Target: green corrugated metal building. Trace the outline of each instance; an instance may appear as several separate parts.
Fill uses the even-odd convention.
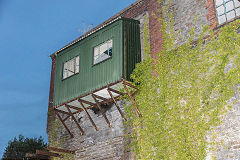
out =
[[[123,78],[130,81],[130,75],[135,67],[136,63],[141,61],[140,32],[139,25],[139,21],[123,18],[119,18],[114,21],[101,28],[100,30],[90,34],[79,41],[59,52],[56,57],[55,79],[54,94],[54,106],[58,105],[92,91],[117,81]]]

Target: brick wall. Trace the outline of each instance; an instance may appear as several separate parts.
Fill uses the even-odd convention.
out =
[[[212,29],[216,28],[217,24],[216,17],[216,12],[214,2],[214,0],[206,0],[206,4],[205,6],[208,11],[208,14],[206,15],[208,20],[210,23],[209,25],[211,29]]]
[[[67,133],[63,127],[59,135],[66,138],[65,147],[69,149],[75,149],[77,150],[75,159],[100,159],[134,159],[134,155],[132,155],[130,151],[124,148],[124,144],[126,141],[124,138],[124,128],[121,116],[119,114],[114,104],[110,109],[106,111],[107,117],[111,121],[113,128],[109,128],[101,115],[96,114],[92,111],[89,111],[90,115],[99,127],[99,131],[94,130],[86,116],[81,112],[76,118],[80,119],[79,123],[86,133],[84,136],[80,136],[79,130],[70,119],[66,122],[69,127],[70,125],[70,130],[73,131],[75,137],[72,139],[69,138]],[[192,26],[195,26],[198,33],[202,29],[201,25],[208,25],[212,28],[217,27],[215,9],[213,0],[173,0],[172,6],[176,9],[176,13],[174,15],[175,24],[174,25],[176,31],[181,30],[183,38],[187,36]],[[142,53],[142,57],[144,57],[143,31],[146,15],[148,18],[148,24],[150,31],[150,38],[151,52],[153,56],[161,50],[162,44],[162,36],[160,32],[161,25],[158,20],[161,16],[161,7],[157,0],[138,0],[137,2],[121,11],[105,22],[103,24],[110,21],[114,18],[119,16],[136,19],[140,21],[140,30]],[[224,118],[222,124],[215,129],[217,136],[216,141],[223,143],[217,147],[216,155],[218,160],[227,159],[240,159],[240,104],[236,104],[227,114]],[[49,101],[49,110],[51,110],[53,97],[55,66],[55,58],[53,58],[52,64],[51,83]],[[195,24],[194,21],[196,14],[198,18]],[[51,116],[48,116],[48,121],[51,121]],[[123,105],[119,102],[122,109],[123,109]]]
[[[150,44],[151,53],[153,56],[161,50],[162,44],[162,38],[160,30],[161,26],[158,20],[160,18],[161,14],[161,6],[157,0],[141,0],[143,1],[139,1],[139,3],[133,7],[132,7],[121,14],[121,16],[128,18],[132,18],[137,19],[136,17],[137,17],[143,13],[146,13],[147,11],[149,21],[150,39]],[[143,42],[141,45],[144,46]]]
[[[155,54],[159,52],[161,50],[162,46],[162,36],[160,31],[161,27],[161,24],[159,23],[159,19],[161,16],[161,7],[157,0],[149,0],[149,4],[148,8],[149,14],[149,22],[150,40],[150,45],[151,53],[155,58]]]

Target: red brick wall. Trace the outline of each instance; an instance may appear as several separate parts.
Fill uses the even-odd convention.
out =
[[[162,40],[162,35],[160,31],[161,27],[161,25],[159,21],[159,19],[161,16],[161,7],[160,3],[156,0],[149,0],[149,23],[150,37],[150,41],[151,53],[153,56],[161,50],[162,46],[163,38]]]
[[[160,31],[161,25],[158,20],[161,16],[161,6],[158,2],[157,0],[142,0],[141,2],[136,5],[135,5],[122,13],[121,16],[128,18],[133,18],[139,15],[145,11],[148,11],[149,15],[149,21],[150,39],[151,53],[153,56],[161,50],[162,44],[162,36]]]
[[[208,14],[206,15],[208,20],[209,22],[210,20],[210,28],[212,29],[216,28],[217,24],[216,17],[216,12],[215,7],[214,0],[207,0],[206,3],[205,7],[208,9]]]

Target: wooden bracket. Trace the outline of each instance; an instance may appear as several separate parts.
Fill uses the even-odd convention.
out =
[[[125,121],[127,120],[123,113],[122,112],[118,104],[113,95],[109,89],[109,87],[107,90],[112,99],[120,114]]]
[[[107,89],[109,90],[123,96],[125,93],[123,93],[117,90],[110,88]]]
[[[78,111],[81,112],[84,110],[80,108],[75,106],[69,105],[67,105],[68,107]]]
[[[81,133],[81,135],[84,135],[85,133],[78,123],[78,122],[71,111],[69,106],[67,105],[64,106],[67,108],[67,109],[72,118],[79,129]]]
[[[71,117],[68,115],[63,119],[64,122],[69,118]]]
[[[98,131],[98,129],[96,125],[87,111],[87,110],[84,105],[81,101],[82,100],[78,100],[82,107],[87,116],[94,127],[95,127],[96,131]]]
[[[136,104],[134,99],[128,89],[126,85],[127,84],[125,80],[123,80],[123,85],[131,101],[135,108],[136,112],[139,117],[142,117],[141,113],[138,108]],[[129,85],[129,84],[128,83],[128,85]]]
[[[67,126],[64,121],[59,114],[58,111],[55,110],[55,113],[60,121],[61,121],[63,125],[71,137],[72,139],[74,137],[73,134],[72,134]]]
[[[74,115],[81,112],[85,112],[86,115],[90,121],[95,130],[98,131],[98,128],[90,115],[87,110],[90,109],[97,107],[100,111],[109,127],[111,128],[111,124],[104,111],[102,107],[100,106],[103,104],[114,103],[122,118],[126,121],[127,119],[120,107],[117,101],[120,97],[127,94],[129,97],[135,109],[136,113],[140,118],[142,115],[138,108],[134,99],[134,97],[137,93],[138,91],[137,87],[133,85],[127,81],[123,79],[120,79],[122,80],[110,84],[95,90],[68,101],[62,104],[57,105],[54,109],[56,113],[57,116],[62,123],[65,128],[73,139],[73,135],[70,131],[65,123],[71,116],[73,120],[76,124],[80,131],[83,136],[85,133],[79,124]],[[122,85],[122,83],[125,91],[121,92],[117,87]],[[130,92],[129,88],[134,89],[134,93],[130,93]],[[61,117],[59,113],[65,114],[64,118]],[[103,91],[104,89],[104,94],[98,93],[98,91]],[[77,105],[73,105],[79,102],[81,106]],[[107,97],[105,97],[105,94],[107,94]],[[76,103],[72,103],[70,102],[75,102]]]
[[[92,106],[95,106],[95,104],[85,100],[79,98],[78,100],[79,100],[84,103]]]
[[[111,128],[111,124],[104,112],[101,107],[99,103],[94,94],[92,94],[92,96],[97,105],[98,108],[102,114],[107,123],[109,127],[110,128]]]
[[[109,100],[105,98],[97,95],[95,93],[94,95],[95,97],[104,101],[105,101]]]

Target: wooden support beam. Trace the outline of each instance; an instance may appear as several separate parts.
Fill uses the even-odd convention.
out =
[[[107,89],[108,92],[112,99],[115,104],[115,105],[117,108],[122,117],[125,121],[127,120],[123,113],[122,112],[117,102],[109,89]]]
[[[125,93],[123,93],[117,90],[110,88],[107,89],[109,90],[123,96]]]
[[[53,147],[48,147],[47,149],[51,151],[53,151],[63,153],[75,154],[75,151],[64,149]]]
[[[123,84],[124,83],[130,87],[136,89],[137,91],[137,87],[133,85],[125,80],[123,80]]]
[[[104,101],[105,101],[109,100],[105,98],[97,95],[95,93],[94,95],[95,97]]]
[[[79,100],[84,103],[92,106],[95,106],[95,104],[85,100],[79,98],[78,100]]]
[[[67,106],[71,108],[80,112],[85,111],[83,109],[75,106],[69,105],[67,103]],[[74,113],[75,113],[75,112],[74,111]]]
[[[63,119],[64,123],[70,116],[69,115]]]
[[[83,109],[90,121],[95,128],[97,132],[98,130],[98,129],[96,125],[87,111],[87,110],[81,101],[79,99],[79,102],[81,105]]]
[[[70,131],[65,123],[59,114],[58,111],[54,110],[57,111],[55,113],[60,121],[61,121],[63,125],[71,137],[72,139],[74,137],[72,133]]]
[[[62,156],[56,153],[50,152],[48,151],[36,150],[36,154],[39,155],[47,156],[56,157],[62,157]]]
[[[136,90],[132,95],[132,97],[136,97],[135,96],[138,92],[138,90]]]
[[[69,113],[58,109],[56,107],[54,110],[60,113],[64,114],[69,115]]]
[[[67,109],[72,118],[79,129],[81,133],[81,135],[84,135],[85,133],[78,123],[78,122],[71,111],[69,106],[67,105],[64,106],[67,108]]]
[[[123,84],[125,89],[127,93],[130,98],[130,99],[134,106],[137,114],[140,118],[142,116],[141,113],[138,108],[135,102],[135,101],[132,96],[127,87],[125,83],[125,81],[123,81]]]
[[[96,106],[94,105],[95,106],[90,106],[86,107],[87,110],[90,109],[94,108]],[[77,111],[75,112],[72,113],[75,114],[82,112],[83,111]]]
[[[93,93],[92,96],[95,101],[97,105],[97,106],[102,114],[107,123],[110,128],[111,128],[111,124],[104,112],[101,107],[99,103]]]

